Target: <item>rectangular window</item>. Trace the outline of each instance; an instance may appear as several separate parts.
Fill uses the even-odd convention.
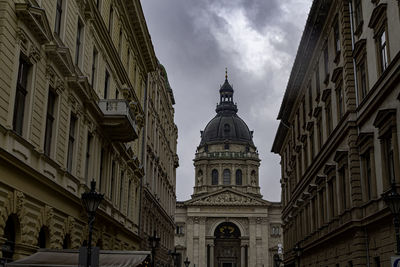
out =
[[[339,21],[337,19],[334,25],[334,38],[335,50],[336,54],[339,54],[341,50],[340,41],[339,25]]]
[[[324,50],[324,66],[325,78],[326,76],[325,80],[327,81],[328,80],[327,78],[329,74],[329,57],[328,44],[326,43]]]
[[[304,170],[306,170],[308,166],[308,151],[307,142],[305,142],[303,147],[304,155]]]
[[[93,137],[91,133],[88,133],[87,140],[86,153],[85,170],[85,174],[86,182],[88,182],[89,178],[89,170],[91,155],[91,145]]]
[[[62,19],[62,11],[63,13],[62,6],[62,0],[57,0],[56,7],[55,24],[54,32],[59,36],[60,35]]]
[[[355,20],[355,27],[358,28],[360,24],[363,20],[362,13],[362,9],[361,0],[355,0],[354,3]]]
[[[308,114],[310,118],[312,115],[312,109],[313,105],[312,96],[312,90],[311,83],[308,88],[309,104],[309,114]]]
[[[111,177],[110,194],[110,198],[112,203],[113,203],[114,191],[115,175],[115,161],[112,161],[111,172]]]
[[[339,175],[341,184],[342,204],[342,212],[347,209],[348,205],[347,200],[347,189],[346,174],[346,170],[344,167],[339,170]]]
[[[316,88],[317,96],[319,99],[320,93],[320,82],[319,67],[319,61],[317,64],[317,68],[315,74],[316,84]]]
[[[311,157],[311,161],[314,157],[315,153],[314,138],[314,128],[312,128],[310,134],[309,139],[310,137],[310,147]]]
[[[335,203],[336,199],[335,194],[334,182],[332,181],[336,178],[334,177],[332,177],[330,182],[328,183],[329,197],[330,215],[330,219],[332,219],[335,215],[336,217],[335,208]]]
[[[132,180],[129,180],[128,189],[129,190],[128,193],[128,201],[127,206],[128,204],[127,211],[128,217],[131,217],[131,204],[132,198],[131,196],[133,192],[132,187]]]
[[[363,167],[363,174],[365,178],[365,183],[367,200],[373,199],[372,198],[372,173],[370,153],[370,149],[369,149],[362,155]]]
[[[362,61],[361,60],[357,66],[357,74],[358,90],[360,98],[360,101],[366,97],[368,89],[367,88],[366,66],[364,59]]]
[[[77,31],[76,38],[76,43],[75,60],[75,64],[77,65],[79,64],[82,47],[83,28],[83,25],[80,19],[78,19]]]
[[[112,5],[110,6],[109,15],[108,30],[110,34],[111,35],[112,35],[113,19],[113,7]]]
[[[377,267],[381,267],[381,263],[380,258],[379,256],[375,257],[374,258],[374,263],[375,265],[373,266]]]
[[[336,90],[337,110],[338,120],[339,120],[343,117],[344,113],[344,100],[343,89],[341,85],[339,85],[339,86]]]
[[[50,156],[51,147],[53,135],[53,126],[55,118],[55,106],[56,96],[54,92],[50,88],[48,95],[47,111],[46,116],[45,141],[44,139],[44,153],[48,156]]]
[[[384,139],[385,158],[386,171],[389,182],[389,184],[390,184],[395,181],[394,162],[394,149],[391,135],[389,135]]]
[[[104,159],[105,161],[104,157],[105,157],[104,153],[105,153],[103,148],[101,149],[100,158],[100,163],[99,180],[99,191],[102,192],[102,182],[104,179]]]
[[[28,62],[21,58],[20,58],[18,71],[17,82],[16,94],[15,99],[13,119],[13,129],[17,134],[22,135],[23,128],[23,124],[25,109],[25,102],[27,93],[27,89],[28,75],[30,68],[30,66]]]
[[[92,61],[91,78],[91,84],[93,87],[96,80],[97,76],[97,64],[98,52],[94,46],[93,48]]]
[[[303,129],[307,128],[306,127],[306,103],[305,98],[303,98],[302,105],[303,125]]]
[[[386,32],[385,30],[381,32],[378,37],[379,47],[380,66],[381,72],[382,73],[384,72],[388,65],[388,60],[387,47]]]
[[[323,138],[323,131],[322,133],[323,129],[322,120],[321,114],[318,118],[317,124],[318,138],[318,151],[321,150],[322,146]]]
[[[70,125],[69,131],[68,146],[67,165],[67,171],[71,173],[72,171],[73,159],[74,149],[76,130],[76,125],[77,117],[73,114],[71,112]]]
[[[108,94],[110,82],[109,80],[110,78],[109,72],[106,69],[105,74],[105,78],[104,89],[104,93],[103,98],[106,99],[108,98]]]
[[[130,75],[130,49],[128,46],[127,55],[127,72],[129,78]]]
[[[123,36],[122,34],[122,30],[120,27],[119,35],[118,48],[118,52],[121,57],[122,45],[122,40]]]
[[[123,194],[124,178],[124,171],[121,171],[120,186],[120,190],[119,197],[120,197],[119,201],[120,209],[122,209],[123,203],[122,205],[123,201]]]
[[[331,134],[333,126],[332,125],[332,116],[331,103],[329,100],[326,104],[325,111],[326,118],[327,130],[327,136],[329,136]]]

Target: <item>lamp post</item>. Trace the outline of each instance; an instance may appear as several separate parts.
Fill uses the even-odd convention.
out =
[[[88,219],[89,233],[87,249],[87,262],[86,267],[90,267],[91,265],[91,245],[92,239],[93,225],[95,217],[96,212],[100,204],[104,197],[104,194],[103,194],[96,192],[96,181],[93,179],[91,182],[91,187],[89,192],[86,192],[81,195],[81,198],[82,204],[86,211],[88,215]]]
[[[296,257],[298,261],[298,267],[300,267],[300,257],[302,252],[302,248],[300,246],[298,242],[293,249],[293,250],[296,254]]]
[[[383,199],[390,210],[394,218],[393,220],[395,228],[396,242],[396,254],[400,256],[400,235],[399,231],[400,225],[400,195],[397,191],[396,189],[396,185],[392,182],[390,191],[386,192],[387,193],[382,194]]]
[[[174,251],[169,250],[168,253],[172,257],[174,265],[172,266],[177,267],[177,263],[175,262],[177,262],[177,258],[179,254],[179,253],[176,252],[176,248],[175,246]]]
[[[187,256],[185,262],[184,260],[185,267],[189,267],[190,261],[189,261]]]
[[[155,229],[152,237],[151,235],[148,239],[149,243],[150,243],[152,258],[152,267],[154,267],[155,261],[156,248],[159,246],[160,238],[156,236],[156,232]]]

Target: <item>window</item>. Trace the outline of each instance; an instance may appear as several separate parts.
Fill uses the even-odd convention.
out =
[[[79,18],[78,20],[77,32],[76,39],[76,43],[75,60],[75,64],[78,65],[80,61],[80,57],[82,48],[82,44],[83,30],[83,24]]]
[[[46,116],[45,141],[44,139],[44,153],[48,156],[50,156],[51,147],[53,135],[53,125],[55,117],[55,106],[56,96],[54,92],[50,88],[48,95],[47,111]]]
[[[124,171],[121,171],[120,183],[120,187],[119,198],[120,196],[119,203],[120,209],[122,209],[123,203],[123,195],[124,179]]]
[[[213,171],[212,169],[212,185],[218,185],[218,172],[215,168]]]
[[[374,258],[374,267],[381,267],[381,263],[380,258],[379,256],[375,257]]]
[[[236,171],[236,185],[242,185],[242,172],[240,169]]]
[[[335,50],[337,57],[338,55],[339,54],[341,50],[340,41],[339,24],[339,22],[337,18],[334,24],[334,38]]]
[[[305,141],[303,147],[304,163],[304,172],[307,168],[309,163],[308,162],[308,150],[307,141]]]
[[[357,76],[358,92],[360,97],[360,101],[366,97],[368,91],[367,87],[366,66],[364,58],[362,61],[357,64]]]
[[[310,145],[310,147],[311,161],[314,157],[315,153],[314,138],[314,126],[310,131],[309,139]]]
[[[110,83],[110,76],[108,70],[106,70],[105,73],[104,91],[103,98],[106,99],[108,98],[108,94]]]
[[[130,49],[128,46],[127,55],[127,72],[129,79],[130,77]],[[154,100],[154,97],[153,98]]]
[[[113,12],[113,7],[114,6],[110,5],[109,15],[108,30],[111,36],[112,36],[113,18],[113,16],[114,10]]]
[[[340,189],[342,196],[341,195],[342,203],[342,212],[346,210],[348,207],[347,192],[348,194],[347,182],[346,167],[344,166],[337,172],[339,173],[340,181]]]
[[[94,46],[93,49],[92,59],[91,76],[91,84],[93,88],[95,86],[94,82],[95,83],[97,76],[97,64],[98,52]]]
[[[370,150],[368,150],[362,155],[363,167],[363,173],[365,181],[366,192],[367,200],[373,199],[372,198],[372,176],[371,159]]]
[[[25,109],[25,101],[27,93],[27,89],[28,75],[30,68],[30,64],[22,58],[20,58],[18,72],[17,84],[15,100],[14,108],[13,123],[13,129],[17,134],[22,135],[23,129],[23,125]]]
[[[327,134],[329,136],[331,134],[333,126],[332,125],[332,115],[331,104],[330,100],[326,102],[325,111],[326,118]]]
[[[111,167],[111,177],[110,194],[110,198],[112,204],[114,201],[113,196],[114,198],[114,191],[115,175],[115,162],[113,159]]]
[[[306,127],[306,103],[305,98],[304,96],[302,103],[302,111],[303,119],[302,117],[303,121],[303,129],[307,128]]]
[[[72,172],[73,158],[75,141],[76,129],[76,123],[77,119],[75,115],[71,113],[70,124],[69,132],[68,145],[67,164],[67,170],[68,172]]]
[[[388,65],[388,58],[387,47],[386,32],[384,29],[377,37],[378,46],[379,60],[380,72],[383,73],[386,69]]]
[[[327,83],[329,82],[329,56],[328,45],[326,42],[324,50],[324,66],[325,78],[324,82]]]
[[[362,9],[362,1],[360,0],[354,0],[354,13],[355,21],[355,31],[358,32],[358,28],[362,26],[361,23],[363,22]]]
[[[344,113],[344,100],[343,89],[341,84],[340,83],[336,90],[337,109],[337,113],[338,119],[339,120],[343,117]]]
[[[122,40],[123,36],[122,33],[122,29],[121,27],[119,33],[118,48],[118,52],[121,57],[122,44]]]
[[[86,150],[85,170],[85,174],[86,182],[88,182],[89,178],[89,169],[90,163],[91,151],[91,147],[92,139],[93,137],[91,133],[88,133],[87,139]]]
[[[312,96],[312,90],[311,83],[308,88],[309,104],[309,114],[308,114],[310,118],[312,115],[312,105],[313,107],[312,103],[313,105]]]
[[[317,128],[318,134],[317,138],[318,144],[318,151],[321,150],[323,142],[323,132],[322,117],[323,116],[319,115],[317,121]]]
[[[63,1],[61,0],[57,0],[56,7],[55,25],[54,31],[58,36],[60,35],[62,19],[62,14],[63,10],[62,9]]]
[[[105,153],[103,147],[101,150],[100,157],[100,161],[99,178],[99,191],[102,192],[102,183],[104,179],[104,167],[105,155],[104,155]]]
[[[320,93],[320,82],[319,67],[319,62],[317,62],[317,67],[315,73],[316,89],[317,94],[316,97],[316,101],[320,100],[319,99]]]
[[[394,150],[392,138],[392,135],[388,134],[383,140],[385,156],[385,166],[387,177],[389,184],[390,184],[395,181],[394,160]]]
[[[229,169],[225,169],[223,172],[223,184],[226,185],[230,185],[231,183],[231,174]]]
[[[336,191],[335,182],[335,178],[333,175],[328,182],[329,201],[329,207],[330,215],[330,219],[333,219],[336,215],[336,209],[335,205],[336,199]]]
[[[132,180],[129,180],[128,187],[128,201],[127,205],[128,205],[127,209],[128,217],[131,217],[131,206],[132,198],[131,196],[133,192],[132,187]]]

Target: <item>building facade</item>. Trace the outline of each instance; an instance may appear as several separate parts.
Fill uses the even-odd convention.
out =
[[[146,98],[146,119],[145,160],[145,168],[146,172],[143,181],[141,209],[141,227],[142,249],[147,250],[151,250],[148,240],[155,233],[160,239],[160,245],[156,252],[155,263],[159,266],[172,266],[172,259],[168,252],[174,250],[174,233],[175,227],[174,220],[174,216],[176,201],[176,169],[179,164],[177,153],[177,145],[178,129],[174,122],[174,107],[175,101],[172,89],[169,83],[167,73],[163,65],[159,64],[156,70],[149,74],[149,83]]]
[[[399,87],[400,45],[400,12],[399,1],[386,1],[336,0],[313,2],[292,70],[278,117],[280,121],[272,151],[281,155],[284,249],[286,266],[390,266],[390,257],[395,254],[395,231],[392,221],[393,217],[381,196],[400,184],[399,146],[399,135],[397,128],[400,118]]]
[[[139,1],[73,0],[16,0],[0,2],[0,123],[0,234],[1,256],[3,260],[11,261],[33,253],[39,248],[77,248],[86,243],[87,229],[87,216],[80,203],[81,193],[87,190],[92,178],[97,182],[97,190],[104,194],[104,199],[97,213],[93,240],[95,245],[103,249],[130,250],[140,249],[141,241],[139,227],[140,183],[145,171],[143,167],[143,131],[145,120],[144,106],[148,73],[156,70],[157,62]]]
[[[280,218],[281,204],[267,201],[261,198],[259,183],[259,169],[260,161],[257,150],[253,142],[253,133],[246,124],[237,114],[238,109],[233,100],[233,89],[226,78],[225,82],[220,89],[220,101],[216,109],[217,114],[207,125],[201,133],[201,142],[197,149],[194,161],[195,171],[195,182],[194,191],[191,199],[183,202],[177,202],[175,214],[176,231],[175,236],[175,246],[179,255],[178,266],[183,266],[183,262],[187,257],[193,266],[203,267],[272,266],[272,255],[277,252],[278,244],[282,242],[280,232],[281,222]]]

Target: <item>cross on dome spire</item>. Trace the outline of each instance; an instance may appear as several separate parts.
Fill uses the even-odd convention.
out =
[[[228,76],[227,67],[225,69],[225,80],[228,80]]]

